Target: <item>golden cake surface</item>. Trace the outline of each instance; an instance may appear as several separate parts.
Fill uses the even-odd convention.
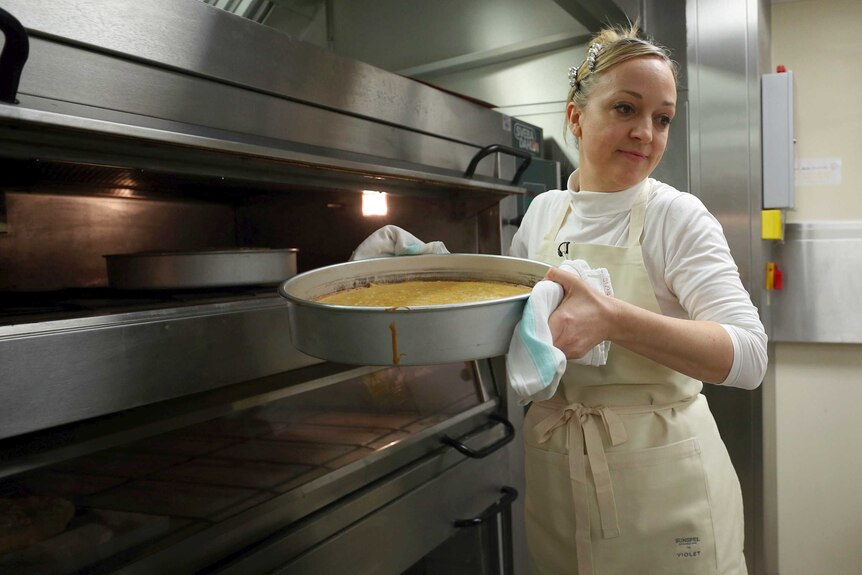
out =
[[[401,282],[377,284],[370,284],[364,287],[340,291],[317,298],[317,302],[336,305],[368,307],[407,307],[437,305],[448,305],[497,299],[524,294],[531,291],[531,287],[503,282],[487,281],[412,280]]]

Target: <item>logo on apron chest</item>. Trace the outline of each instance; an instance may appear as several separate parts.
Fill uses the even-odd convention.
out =
[[[571,243],[570,241],[565,241],[558,244],[557,252],[559,257],[566,257],[569,253],[569,247]]]

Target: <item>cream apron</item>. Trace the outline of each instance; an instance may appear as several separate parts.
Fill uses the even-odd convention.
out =
[[[532,404],[525,419],[527,496],[526,501],[527,536],[533,574],[660,575],[744,575],[742,502],[739,483],[704,396],[700,395],[702,383],[612,344],[606,366],[597,368],[569,363],[554,398]],[[645,185],[632,210],[628,241],[624,247],[570,243],[557,236],[572,205],[568,201],[546,236],[536,259],[556,266],[566,259],[584,259],[592,267],[608,268],[616,298],[661,314],[645,268],[640,245],[649,185]]]

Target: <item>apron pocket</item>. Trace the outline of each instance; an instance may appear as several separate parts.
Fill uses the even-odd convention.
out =
[[[603,539],[597,510],[591,505],[591,519],[594,562],[597,574],[636,573],[647,575],[711,575],[717,572],[713,522],[707,482],[697,439],[691,438],[673,444],[635,451],[618,451],[606,453],[612,480],[620,530],[620,537]]]
[[[572,573],[577,561],[575,546],[575,516],[571,485],[569,475],[567,454],[546,450],[526,443],[525,450],[526,475],[525,522],[531,575],[559,575]]]

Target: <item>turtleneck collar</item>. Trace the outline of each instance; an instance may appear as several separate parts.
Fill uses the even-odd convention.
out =
[[[648,178],[627,189],[616,192],[594,192],[586,190],[580,190],[578,170],[576,170],[568,177],[567,188],[571,193],[573,210],[583,217],[603,217],[629,211],[637,199],[642,187],[648,185]]]

